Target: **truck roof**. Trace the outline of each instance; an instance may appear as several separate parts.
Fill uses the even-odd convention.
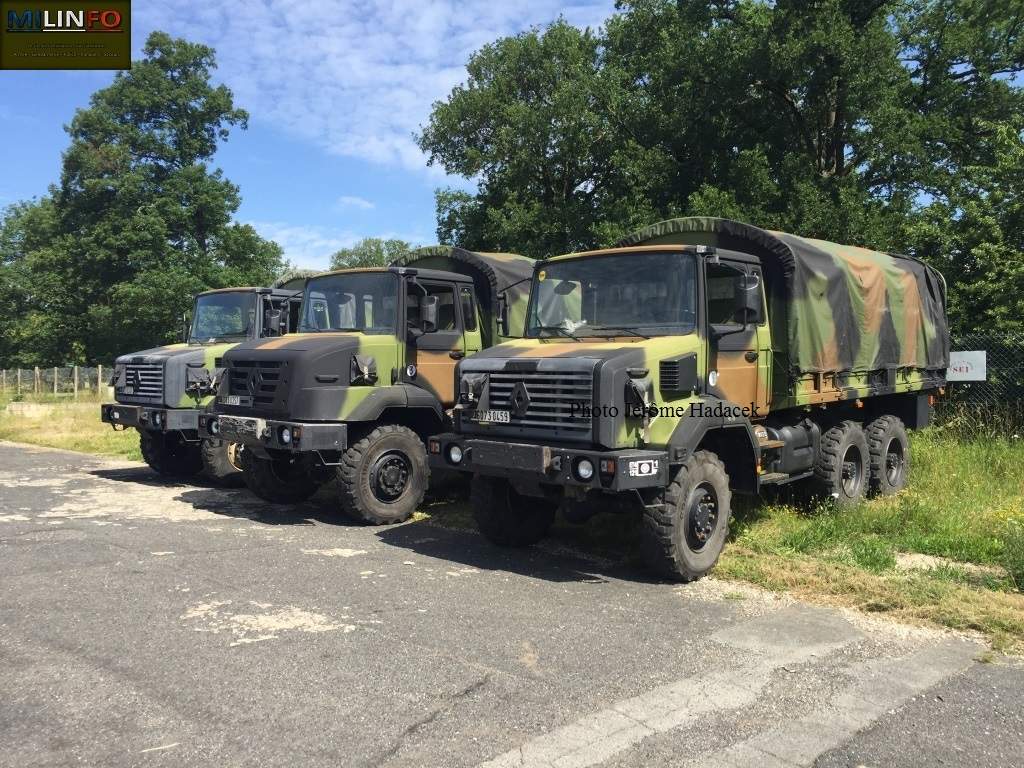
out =
[[[233,287],[207,290],[196,294],[196,297],[224,293],[249,292],[265,292],[273,296],[284,297],[296,294],[296,290],[280,288],[272,288],[248,286],[241,286],[239,287]]]
[[[440,270],[417,268],[413,267],[417,272],[417,277],[421,277],[426,279],[445,280],[449,280],[461,282],[472,282],[471,277],[459,273]],[[367,267],[363,268],[349,268],[320,273],[313,277],[319,278],[332,275],[358,273],[382,273],[392,271],[390,267]]]
[[[656,252],[660,253],[676,251],[681,252],[694,249],[694,245],[667,243],[658,245],[642,245],[601,249],[559,255],[548,258],[542,263],[548,263],[586,257],[645,252]],[[718,248],[717,253],[721,256],[732,260],[755,264],[759,263],[760,259],[755,255],[748,253]]]

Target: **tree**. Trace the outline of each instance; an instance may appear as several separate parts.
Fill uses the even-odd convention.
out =
[[[974,309],[997,297],[981,274],[996,275],[993,259],[1014,275],[1023,259],[1006,188],[1024,167],[1012,144],[1024,115],[1024,91],[1015,76],[1024,71],[1024,9],[1015,0],[776,0],[639,0],[623,2],[600,34],[579,31],[564,22],[494,42],[474,54],[467,65],[467,81],[435,106],[419,142],[432,163],[477,182],[474,193],[440,189],[436,196],[441,241],[479,248],[507,248],[536,256],[608,244],[638,226],[676,215],[720,215],[809,236],[920,255],[946,271],[959,330],[971,325]],[[998,285],[1014,284],[1001,271]],[[978,258],[989,266],[967,269]]]
[[[23,362],[107,361],[117,354],[173,339],[194,293],[213,287],[268,283],[281,267],[281,250],[250,227],[231,222],[240,202],[238,188],[208,165],[219,143],[227,139],[232,127],[245,128],[248,114],[234,106],[230,89],[210,82],[215,63],[213,49],[155,32],[146,40],[142,59],[92,96],[89,107],[78,111],[66,129],[72,142],[64,153],[60,181],[42,201],[9,211],[3,227],[17,233],[28,216],[53,218],[45,237],[3,239],[3,262],[24,278],[23,290],[31,289],[33,311],[8,336]]]
[[[387,266],[395,260],[411,251],[413,246],[403,240],[395,239],[364,238],[350,247],[340,249],[331,256],[330,268],[333,270],[355,268]]]

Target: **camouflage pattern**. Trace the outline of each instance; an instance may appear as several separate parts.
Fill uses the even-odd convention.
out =
[[[805,374],[850,375],[855,382],[868,372],[897,369],[902,379],[920,374],[927,380],[948,366],[949,338],[945,312],[946,294],[943,276],[917,259],[759,229],[736,221],[706,217],[690,217],[662,221],[625,237],[616,245],[703,244],[749,253],[761,258],[769,288],[769,310],[776,339],[775,364],[795,379]]]
[[[394,262],[392,266],[415,266],[470,275],[474,279],[474,283],[484,314],[488,320],[483,330],[483,346],[490,346],[509,338],[520,338],[524,332],[534,260],[517,254],[492,252],[476,252],[450,246],[432,246],[414,250],[407,256]],[[503,294],[508,308],[509,326],[505,334],[500,334],[497,325],[497,308],[498,296]]]
[[[534,260],[512,254],[482,254],[449,247],[438,246],[416,250],[391,266],[419,269],[424,280],[446,280],[475,288],[476,329],[424,335],[414,344],[407,344],[404,327],[385,335],[346,331],[299,332],[284,337],[250,342],[234,349],[225,359],[229,368],[243,365],[288,367],[287,379],[273,394],[273,402],[260,408],[228,402],[234,392],[229,381],[221,387],[216,405],[216,412],[236,416],[261,417],[302,422],[373,422],[388,408],[427,407],[439,414],[455,404],[454,373],[459,356],[473,355],[497,339],[521,336]],[[500,335],[495,316],[500,292],[509,293],[509,326],[507,335]],[[372,362],[376,373],[374,380],[349,378],[356,361]],[[389,271],[384,268],[338,270],[324,275]],[[326,386],[320,379],[335,376],[335,383]],[[430,270],[438,270],[438,274],[423,274]]]

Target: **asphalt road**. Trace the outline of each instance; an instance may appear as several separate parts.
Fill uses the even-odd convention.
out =
[[[385,529],[346,525],[322,498],[296,508],[262,504],[244,492],[166,483],[143,466],[0,442],[0,766],[108,765],[113,766],[597,766],[1021,766],[1024,760],[1024,667],[1014,659],[978,664],[981,646],[967,639],[808,606],[712,579],[687,587],[647,581],[635,572],[553,543],[525,551],[497,551],[471,532],[422,521]]]

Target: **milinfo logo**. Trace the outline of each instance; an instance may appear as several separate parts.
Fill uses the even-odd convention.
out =
[[[98,33],[123,33],[122,23],[123,19],[121,11],[109,9],[53,10],[7,10],[7,29],[8,33],[25,32],[59,32]]]
[[[130,0],[0,0],[0,69],[126,69],[130,67],[131,47]]]

